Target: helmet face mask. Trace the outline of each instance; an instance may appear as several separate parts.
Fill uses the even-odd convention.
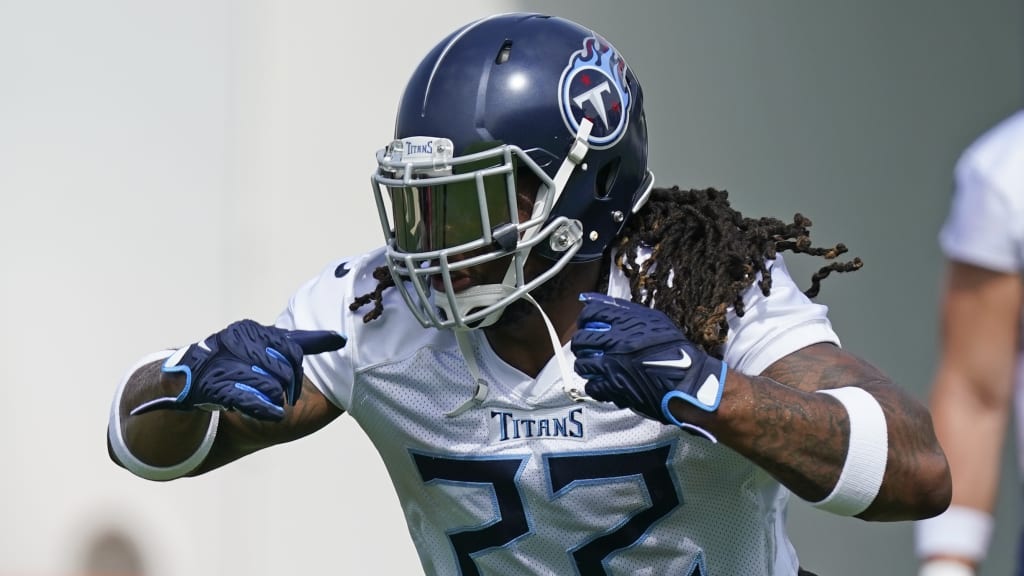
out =
[[[549,219],[554,187],[552,179],[525,153],[517,147],[490,143],[491,148],[455,159],[443,151],[452,149],[450,140],[416,137],[396,141],[378,152],[378,170],[373,177],[373,187],[383,229],[388,240],[387,258],[395,283],[407,304],[424,326],[467,329],[493,324],[501,310],[558,272],[578,249],[578,224],[563,218]],[[467,269],[512,256],[502,284],[472,287],[461,294],[455,290],[453,279]],[[524,267],[532,248],[547,240],[562,253],[563,264],[536,278],[527,280]],[[535,190],[527,190],[532,200],[532,214],[521,220],[519,200],[521,180],[539,182]],[[445,290],[437,291],[431,281],[437,276]]]
[[[399,109],[394,142],[377,152],[378,169],[373,176],[373,187],[387,244],[387,259],[395,284],[409,307],[424,326],[463,329],[486,327],[496,321],[505,307],[560,272],[568,263],[598,260],[630,214],[640,206],[654,181],[647,170],[647,140],[640,85],[613,47],[596,34],[568,20],[532,14],[505,14],[476,21],[451,34],[427,55],[409,81]],[[510,262],[501,282],[460,289],[457,281],[467,269],[505,258]],[[523,268],[531,253],[554,263],[538,276],[527,279]]]

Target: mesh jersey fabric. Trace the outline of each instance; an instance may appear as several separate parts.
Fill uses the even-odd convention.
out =
[[[754,464],[727,448],[608,404],[572,401],[564,394],[554,359],[533,379],[499,359],[482,333],[472,332],[473,353],[490,390],[484,403],[454,418],[445,415],[473,395],[476,387],[451,332],[421,328],[395,291],[386,291],[383,316],[363,324],[362,313],[347,310],[354,296],[374,289],[373,269],[384,264],[382,249],[333,262],[295,293],[276,324],[288,328],[337,330],[349,336],[348,345],[340,351],[305,357],[306,376],[334,403],[353,416],[380,454],[402,505],[408,528],[426,574],[570,574],[795,575],[798,569],[797,556],[784,530],[788,491]],[[809,301],[792,281],[781,256],[772,262],[773,288],[767,298],[755,286],[744,295],[747,313],[741,318],[730,313],[725,359],[734,369],[754,375],[787,354],[817,342],[839,343],[827,317],[827,307]],[[616,269],[609,287],[610,295],[628,298],[628,286]],[[561,351],[572,362],[567,345]]]

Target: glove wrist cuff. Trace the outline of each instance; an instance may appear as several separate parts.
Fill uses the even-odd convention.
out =
[[[711,413],[716,412],[721,402],[727,375],[728,363],[709,356],[705,361],[697,381],[700,382],[692,392],[685,390],[678,389],[668,392],[663,398],[661,404],[661,412],[667,421],[683,429],[703,436],[713,442],[717,442],[717,438],[705,428],[679,420],[671,411],[669,407],[671,399],[677,398],[704,412]]]

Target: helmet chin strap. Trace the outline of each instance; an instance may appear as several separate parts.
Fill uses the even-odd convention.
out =
[[[451,302],[446,294],[439,292],[435,292],[435,306],[443,312],[448,319],[461,318],[474,310],[485,308],[492,305],[513,292],[516,288],[504,283],[498,284],[489,284],[470,287],[453,296],[455,309],[451,307]],[[500,308],[487,315],[481,320],[477,321],[472,327],[455,325],[452,329],[457,332],[487,327],[495,323],[500,317],[505,308]]]
[[[576,386],[575,373],[570,369],[568,360],[565,356],[562,344],[550,319],[533,296],[528,293],[522,297],[537,309],[543,319],[552,346],[554,358],[558,366],[562,388],[565,393],[572,401],[576,402],[592,400],[583,390]],[[477,386],[473,396],[457,407],[446,414],[446,417],[452,418],[481,405],[486,401],[489,391],[489,386],[484,378],[477,362],[468,330],[461,330],[456,329],[455,334],[460,353],[466,361],[468,369]]]
[[[455,335],[459,350],[476,385],[476,389],[472,397],[451,411],[446,413],[446,417],[453,418],[483,403],[489,394],[489,387],[478,366],[470,337],[470,331],[492,325],[498,320],[504,311],[504,307],[490,313],[472,327],[455,325],[452,329]],[[511,262],[502,283],[473,286],[455,295],[454,298],[460,317],[463,310],[470,312],[475,308],[490,306],[508,294],[515,290],[514,262]],[[439,294],[435,296],[436,304],[449,318],[455,318],[449,299]]]
[[[554,193],[548,201],[539,200],[534,206],[534,215],[542,211],[548,211],[556,204],[564,189],[570,177],[583,160],[589,150],[588,140],[593,127],[593,122],[585,118],[581,122],[576,135],[569,151],[552,180]],[[528,231],[524,235],[524,240],[528,240],[541,229],[539,227]]]

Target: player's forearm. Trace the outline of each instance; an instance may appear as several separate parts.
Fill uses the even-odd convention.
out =
[[[993,401],[979,398],[966,379],[945,377],[940,374],[931,405],[937,434],[949,460],[954,486],[952,501],[955,505],[964,506],[988,512],[992,511],[997,491],[1001,456],[1012,400],[1009,396]]]
[[[945,458],[933,433],[929,416],[924,407],[904,394],[874,369],[828,345],[819,345],[791,355],[767,371],[764,377],[752,377],[730,372],[721,405],[715,414],[704,417],[688,412],[684,415],[696,423],[705,425],[724,443],[759,465],[803,499],[816,502],[828,496],[835,486],[846,462],[850,440],[850,421],[845,406],[830,396],[814,392],[820,389],[859,387],[874,395],[885,415],[888,439],[888,454],[880,490],[870,506],[857,517],[872,520],[903,520],[923,518],[939,513],[948,505],[950,486],[949,473]]]
[[[146,464],[159,467],[173,466],[185,460],[196,452],[208,429],[211,416],[209,412],[161,410],[133,416],[129,413],[136,407],[154,398],[177,395],[183,385],[181,377],[162,374],[160,368],[162,361],[155,361],[140,368],[129,378],[121,398],[119,410],[124,441],[131,453]]]
[[[915,552],[923,562],[919,576],[949,573],[974,573],[988,551],[992,530],[992,513],[997,492],[1001,453],[1012,400],[1009,395],[1009,386],[996,384],[1010,381],[1010,370],[993,375],[994,365],[985,366],[982,374],[972,373],[948,359],[940,366],[934,386],[931,407],[936,432],[949,462],[953,485],[951,507],[938,517],[915,524]]]
[[[848,420],[841,406],[836,406],[826,397],[805,393],[764,378],[749,378],[737,373],[730,373],[727,378],[727,386],[718,410],[715,414],[704,417],[692,411],[683,415],[689,421],[706,427],[723,443],[759,465],[804,500],[814,501],[826,498],[839,475],[845,460],[844,448],[848,440]],[[690,409],[679,402],[679,409]]]

